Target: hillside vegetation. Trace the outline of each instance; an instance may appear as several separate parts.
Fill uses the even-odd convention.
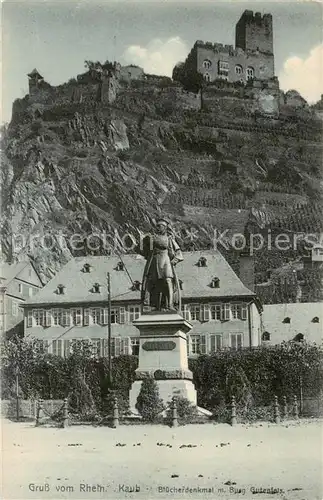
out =
[[[121,237],[125,233],[138,234],[137,228],[147,232],[157,214],[166,213],[178,229],[177,236],[183,249],[206,248],[212,246],[213,228],[239,229],[243,234],[248,224],[255,228],[277,227],[291,232],[308,231],[319,233],[322,229],[321,191],[322,175],[321,166],[322,150],[320,117],[316,109],[306,106],[280,105],[280,113],[269,116],[260,112],[251,89],[230,89],[220,88],[195,94],[184,91],[180,85],[168,79],[155,77],[119,86],[116,99],[113,103],[102,102],[93,93],[93,99],[81,99],[81,91],[85,86],[73,81],[55,89],[57,98],[44,101],[28,96],[14,103],[12,121],[3,132],[3,156],[1,173],[2,197],[2,243],[5,256],[10,259],[31,255],[45,280],[51,277],[71,256],[89,253],[109,253],[115,241],[115,229]],[[101,235],[106,232],[108,244],[101,241],[93,251],[85,241],[89,234]],[[85,244],[77,249],[71,247],[70,237],[77,233]],[[61,87],[74,89],[71,99],[59,100]],[[257,256],[257,273],[266,269],[266,258]],[[277,266],[296,255],[281,255]],[[237,252],[223,251],[233,263]],[[192,227],[198,236],[192,238]]]

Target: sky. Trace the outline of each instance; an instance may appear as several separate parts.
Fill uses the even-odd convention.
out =
[[[49,84],[58,85],[85,71],[84,60],[117,60],[123,64],[130,63],[141,65],[146,72],[171,76],[174,64],[184,60],[196,40],[200,40],[230,44],[235,44],[235,25],[245,9],[271,13],[273,17],[274,35],[275,71],[283,90],[296,89],[310,102],[316,102],[323,92],[322,3],[309,1],[242,1],[238,0],[224,1],[196,1],[190,0],[179,2],[175,0],[108,0],[99,2],[91,0],[21,1],[9,0],[2,2],[2,106],[1,123],[10,121],[13,101],[28,93],[28,74],[35,66]]]

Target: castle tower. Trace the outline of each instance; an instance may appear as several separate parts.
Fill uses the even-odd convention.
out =
[[[39,86],[44,80],[44,79],[37,70],[36,68],[32,70],[32,72],[27,75],[29,80],[29,93],[30,95],[36,92]]]
[[[245,51],[257,51],[265,53],[273,54],[273,31],[272,14],[266,14],[262,15],[257,11],[254,15],[253,11],[245,10],[242,15],[236,26],[236,48],[240,48]]]

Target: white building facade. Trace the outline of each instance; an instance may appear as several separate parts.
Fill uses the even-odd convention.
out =
[[[121,258],[117,256],[76,258],[70,261],[44,288],[34,299],[30,299],[25,305],[25,337],[40,341],[46,352],[62,356],[68,355],[75,340],[89,339],[92,343],[94,354],[99,357],[108,355],[108,296],[106,276],[109,272],[111,281],[111,308],[112,356],[123,354],[139,354],[139,332],[132,322],[141,315],[140,288],[145,262],[143,257],[136,255],[125,255]],[[246,288],[220,253],[216,251],[183,252],[184,261],[177,265],[177,271],[182,289],[182,314],[193,326],[188,338],[188,352],[190,356],[208,354],[220,349],[227,348],[235,349],[260,346],[262,336],[261,323],[262,308],[255,294]]]

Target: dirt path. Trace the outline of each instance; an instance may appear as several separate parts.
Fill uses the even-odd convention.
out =
[[[6,500],[31,499],[115,499],[126,498],[149,499],[153,498],[164,499],[253,499],[322,500],[322,423],[317,421],[276,425],[270,424],[231,427],[223,424],[192,425],[173,429],[162,426],[126,426],[116,429],[84,427],[74,427],[65,429],[35,428],[33,424],[3,421],[2,427],[3,441],[3,487],[2,498]],[[126,446],[116,446],[117,442]]]

